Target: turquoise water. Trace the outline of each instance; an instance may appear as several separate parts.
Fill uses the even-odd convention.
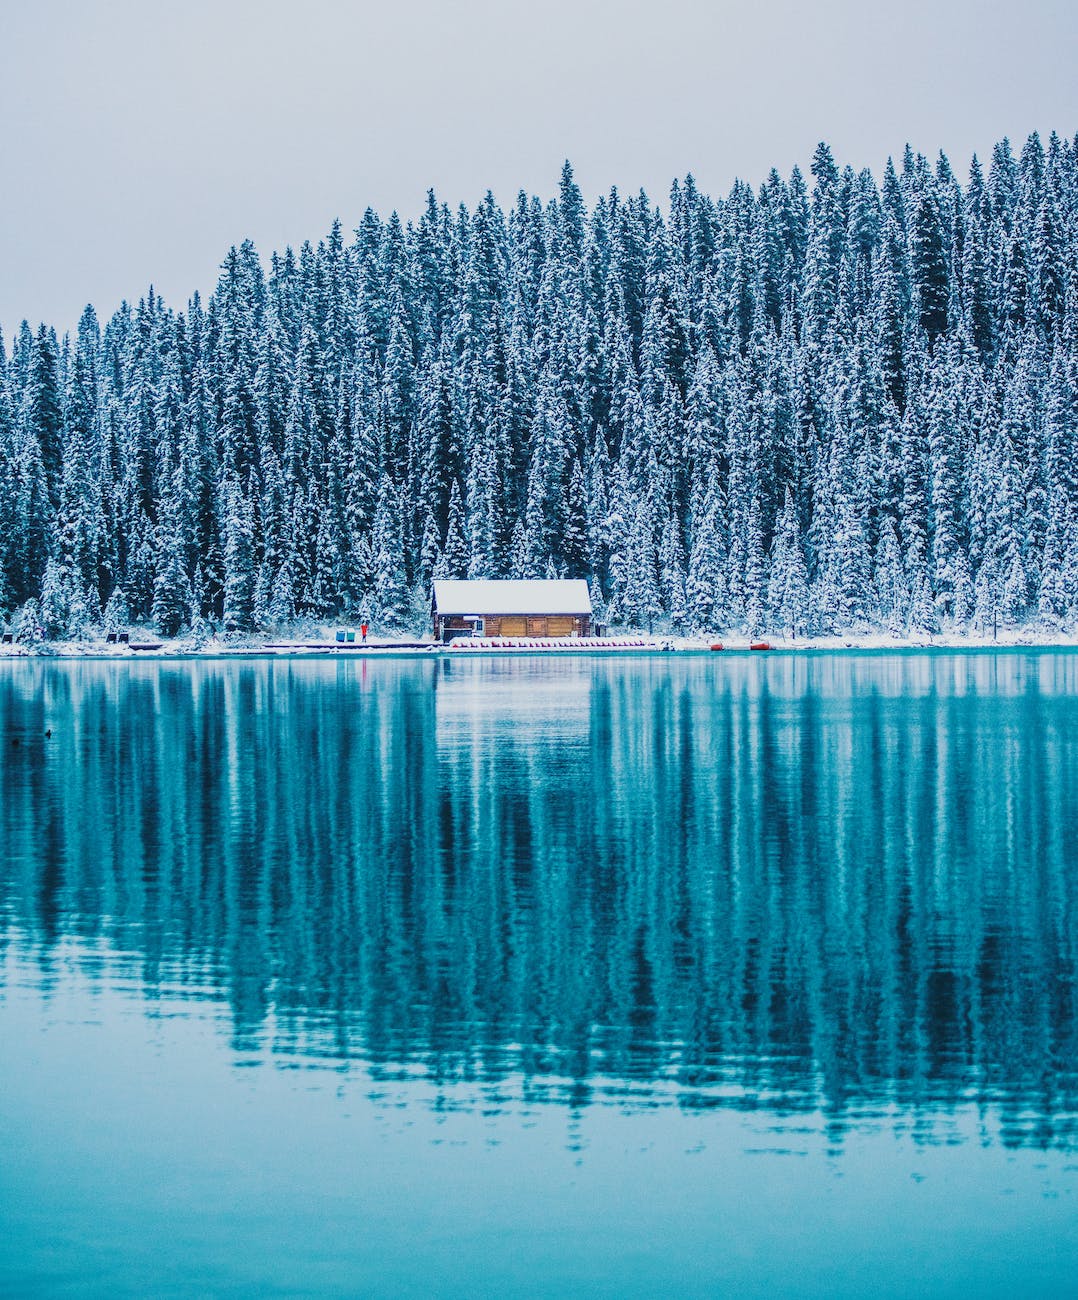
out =
[[[607,658],[0,662],[0,1294],[83,1295],[1074,1295],[1078,1261],[1078,653],[1012,652]]]

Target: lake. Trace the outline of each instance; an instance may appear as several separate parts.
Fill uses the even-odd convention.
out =
[[[0,660],[0,1293],[7,1295],[735,1296],[1073,1296],[1078,1267],[1078,652],[1019,652],[125,661]]]

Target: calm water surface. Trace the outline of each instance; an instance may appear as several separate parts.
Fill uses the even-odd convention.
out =
[[[0,661],[0,1293],[15,1295],[925,1295],[1074,1296],[1078,1265],[1078,653],[1011,652],[559,659],[128,662]]]

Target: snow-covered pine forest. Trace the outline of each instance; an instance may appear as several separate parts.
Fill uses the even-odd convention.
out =
[[[152,293],[102,324],[88,307],[73,338],[23,324],[0,356],[0,608],[18,635],[79,636],[133,619],[172,635],[191,625],[264,630],[298,619],[366,615],[383,628],[423,623],[431,576],[587,576],[604,622],[705,630],[789,631],[922,630],[1039,621],[1061,626],[1078,617],[1078,142],[1030,137],[1017,158],[1005,140],[961,182],[943,154],[933,163],[909,151],[880,177],[840,167],[821,143],[807,181],[798,170],[709,199],[689,177],[673,186],[667,206],[613,191],[588,210],[567,163],[555,199],[520,196],[506,213],[489,194],[476,208],[452,211],[433,196],[415,222],[366,211],[352,237],[337,223],[321,242],[261,260],[250,242],[228,252],[213,296],[176,311]]]

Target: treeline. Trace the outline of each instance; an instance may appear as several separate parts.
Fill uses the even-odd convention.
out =
[[[453,212],[433,196],[415,223],[367,211],[349,240],[338,222],[323,241],[261,261],[250,242],[229,251],[214,295],[175,312],[152,293],[101,326],[88,307],[72,339],[24,323],[0,358],[0,606],[20,636],[71,636],[130,620],[152,620],[164,634],[209,621],[233,628],[269,628],[300,618],[364,615],[387,627],[421,621],[432,576],[587,576],[603,621],[705,629],[828,631],[872,626],[925,630],[1037,619],[1064,626],[1078,609],[1078,141],[1028,139],[1017,158],[1006,140],[960,184],[942,153],[934,164],[909,150],[881,176],[839,167],[823,143],[812,160],[812,183],[772,171],[759,189],[739,181],[722,201],[700,194],[691,176],[673,186],[666,209],[613,191],[588,210],[566,164],[555,200],[521,196],[507,213],[492,198]]]

